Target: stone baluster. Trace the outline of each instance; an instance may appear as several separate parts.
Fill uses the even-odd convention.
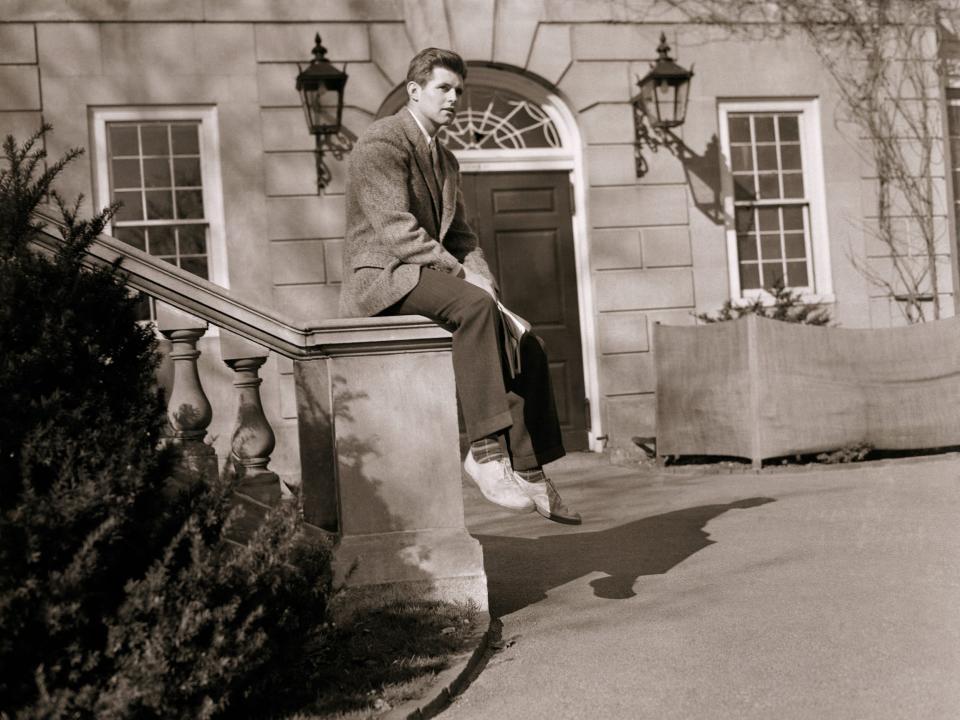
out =
[[[220,340],[222,360],[235,372],[233,384],[237,389],[238,402],[236,423],[231,438],[231,450],[224,472],[235,473],[238,479],[238,491],[262,503],[273,504],[282,499],[292,499],[292,494],[283,486],[277,475],[268,468],[270,456],[275,446],[275,435],[265,415],[261,399],[259,370],[267,360],[269,350],[223,329]]]
[[[169,355],[173,365],[173,384],[169,394],[167,411],[168,427],[166,441],[179,447],[182,467],[190,471],[200,473],[208,479],[217,478],[217,460],[213,447],[205,442],[208,427],[212,418],[212,408],[202,386],[198,370],[197,361],[201,354],[197,347],[197,342],[206,332],[208,326],[206,322],[158,301],[157,306],[157,324],[160,331],[172,344]]]

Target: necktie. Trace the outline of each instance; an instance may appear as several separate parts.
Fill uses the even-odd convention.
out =
[[[437,140],[434,138],[430,144],[431,157],[434,173],[438,188],[442,194],[443,184],[443,173],[439,155],[438,144]]]

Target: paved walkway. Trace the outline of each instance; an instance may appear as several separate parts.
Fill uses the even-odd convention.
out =
[[[465,486],[469,528],[483,542],[493,613],[502,619],[504,649],[492,657],[479,677],[441,716],[442,720],[568,718],[638,719],[899,720],[960,719],[960,456],[950,455],[810,470],[710,475],[631,469],[598,462],[595,456],[574,456],[552,473],[565,498],[587,518],[580,528],[551,524],[535,515],[511,516],[484,502],[472,486]]]

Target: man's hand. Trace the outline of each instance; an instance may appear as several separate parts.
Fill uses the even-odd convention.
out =
[[[491,282],[484,276],[465,267],[464,268],[465,275],[464,280],[480,288],[496,299],[496,292]]]

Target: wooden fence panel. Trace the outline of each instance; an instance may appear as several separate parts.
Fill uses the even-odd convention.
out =
[[[661,455],[693,454],[751,456],[754,443],[751,424],[749,355],[746,323],[737,322],[691,327],[678,327],[659,325],[654,326],[654,358],[657,376],[656,399],[657,452]]]
[[[894,329],[860,330],[806,326],[748,316],[736,321],[693,327],[657,326],[654,330],[654,347],[657,376],[657,448],[660,455],[704,454],[742,456],[755,460],[794,454],[820,452],[863,443],[886,450],[915,449],[960,445],[960,319],[955,318]]]

